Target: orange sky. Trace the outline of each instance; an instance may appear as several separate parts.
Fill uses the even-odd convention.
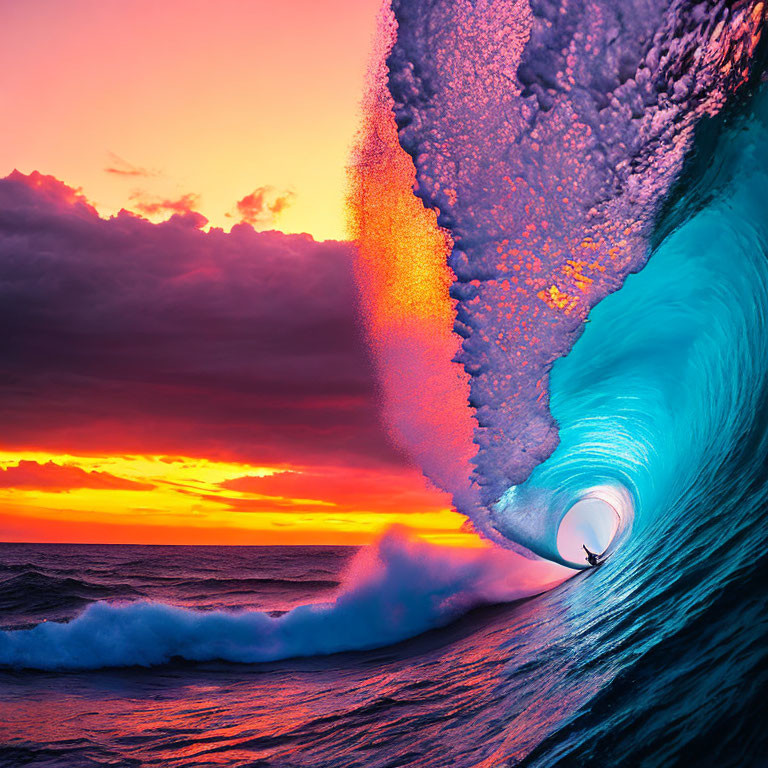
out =
[[[111,214],[123,207],[148,214],[155,221],[168,216],[162,204],[184,202],[204,214],[214,226],[228,228],[242,217],[236,202],[265,187],[267,206],[255,225],[287,232],[308,232],[317,239],[344,238],[345,167],[358,119],[358,109],[380,0],[205,0],[130,0],[73,0],[64,4],[46,0],[3,4],[0,48],[0,177],[17,168],[25,174],[37,169],[81,189],[102,214]],[[285,201],[274,214],[268,206],[280,197]]]
[[[31,0],[5,6],[0,33],[0,176],[39,171],[78,189],[104,218],[126,208],[157,223],[189,208],[200,212],[215,226],[227,229],[242,220],[259,229],[309,233],[316,239],[345,239],[346,171],[359,117],[380,0],[168,1],[74,0],[68,4]],[[17,434],[33,425],[34,440],[0,438],[0,540],[162,543],[365,543],[392,524],[404,524],[437,542],[469,544],[477,540],[460,530],[465,519],[450,509],[450,496],[428,486],[417,467],[362,457],[357,468],[299,450],[291,461],[267,462],[217,452],[165,455],[148,436],[137,454],[135,434],[167,436],[158,416],[135,406],[158,388],[138,369],[136,390],[109,377],[124,374],[105,369],[101,385],[97,360],[88,371],[75,368],[74,391],[69,368],[41,372],[52,385],[53,400],[43,399],[45,413],[22,398],[23,411],[17,411],[14,398],[27,395],[23,386],[5,392]],[[51,180],[32,178],[21,182],[51,198],[60,214],[95,217],[95,212],[76,213],[77,197]],[[110,386],[122,394],[108,423],[104,421],[102,397]],[[66,409],[85,408],[89,399],[100,407],[66,418]],[[233,394],[213,388],[211,397],[226,405]],[[410,165],[400,180],[403,194],[410,195]],[[198,357],[217,356],[215,351],[200,347]],[[202,436],[212,428],[201,421],[197,428]],[[379,415],[372,411],[366,418],[375,425]],[[244,421],[242,431],[261,429]],[[29,381],[42,381],[36,368]],[[212,322],[224,322],[213,308]],[[338,397],[342,416],[346,393]],[[101,262],[98,250],[87,257]]]
[[[464,518],[449,509],[449,499],[428,488],[419,473],[399,470],[351,470],[346,467],[263,467],[199,458],[155,456],[77,456],[28,451],[0,451],[0,530],[3,540],[99,543],[201,543],[268,544],[276,543],[357,544],[369,542],[376,534],[397,523],[418,530],[423,538],[442,543],[471,543],[471,537],[458,532]]]
[[[229,233],[200,231],[194,218],[177,216],[159,225],[127,213],[106,221],[70,188],[51,177],[16,175],[0,181],[0,325],[5,328],[0,344],[0,540],[137,543],[367,543],[392,525],[403,525],[436,542],[465,545],[478,542],[462,529],[466,520],[451,509],[450,497],[428,486],[420,471],[393,448],[380,422],[375,383],[360,332],[352,270],[354,252],[348,243],[318,243],[307,236],[261,233],[244,224]]]

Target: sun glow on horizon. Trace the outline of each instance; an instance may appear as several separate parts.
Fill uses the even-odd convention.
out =
[[[52,540],[46,532],[53,523],[57,532],[69,525],[74,540],[81,540],[89,527],[96,526],[103,539],[112,525],[114,538],[125,543],[169,543],[175,530],[181,543],[367,543],[392,525],[406,526],[424,540],[467,547],[481,543],[474,535],[461,531],[465,518],[449,508],[445,495],[428,487],[417,473],[367,470],[347,479],[348,469],[328,467],[267,467],[195,457],[137,455],[115,456],[82,456],[34,451],[0,451],[0,536],[5,540]],[[248,486],[279,475],[302,486],[299,492],[280,494]],[[392,486],[392,498],[366,493],[366,479],[375,488]],[[319,487],[315,493],[310,488],[316,478]],[[131,529],[138,541],[130,541]]]

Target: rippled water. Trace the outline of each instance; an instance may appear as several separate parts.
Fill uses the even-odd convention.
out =
[[[767,746],[761,715],[766,688],[766,556],[748,544],[750,524],[759,521],[754,510],[710,558],[683,556],[710,548],[712,526],[665,532],[663,551],[639,559],[629,547],[599,569],[582,573],[547,594],[515,604],[477,610],[451,626],[382,650],[255,665],[174,663],[156,668],[72,672],[0,671],[0,765],[93,766],[412,766],[593,765],[595,760],[613,765],[757,765]],[[26,547],[0,546],[2,564],[23,562],[40,571],[53,561],[79,563],[83,585],[106,563],[130,563],[130,580],[137,592],[163,578],[171,561],[175,577],[207,571],[204,590],[211,605],[225,604],[231,588],[212,588],[217,573],[230,583],[233,564],[254,575],[280,570],[294,582],[338,575],[351,550],[319,548],[252,548]],[[256,589],[253,600],[278,607],[284,600]]]
[[[33,626],[43,621],[65,621],[74,617],[88,604],[101,599],[126,601],[157,600],[176,606],[201,609],[242,608],[265,610],[287,610],[311,598],[320,600],[338,587],[338,572],[348,561],[355,549],[347,547],[316,547],[311,551],[324,553],[317,561],[308,562],[304,548],[264,547],[195,547],[193,556],[188,548],[171,546],[29,545],[0,545],[0,629],[13,629]]]

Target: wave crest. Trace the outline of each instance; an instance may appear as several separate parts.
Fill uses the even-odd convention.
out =
[[[542,592],[565,579],[572,571],[544,561],[533,563],[508,550],[455,550],[408,539],[402,532],[392,531],[375,546],[361,551],[350,567],[345,586],[332,602],[303,605],[276,617],[261,611],[195,611],[147,601],[127,603],[95,602],[69,623],[46,622],[29,629],[0,632],[0,666],[42,669],[75,669],[164,664],[175,658],[197,661],[221,660],[244,663],[375,648],[395,643],[448,623],[475,606],[515,600]]]

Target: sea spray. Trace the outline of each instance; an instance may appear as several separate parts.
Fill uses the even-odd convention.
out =
[[[433,628],[443,626],[478,605],[518,600],[547,590],[573,573],[566,568],[544,561],[532,562],[511,551],[441,547],[408,538],[402,531],[392,530],[373,547],[362,549],[351,565],[343,588],[332,602],[302,605],[276,618],[262,611],[195,611],[147,601],[124,603],[94,602],[69,623],[44,622],[31,629],[0,632],[0,666],[42,669],[83,669],[162,664],[176,658],[198,661],[219,660],[247,663],[375,648],[399,642]]]

